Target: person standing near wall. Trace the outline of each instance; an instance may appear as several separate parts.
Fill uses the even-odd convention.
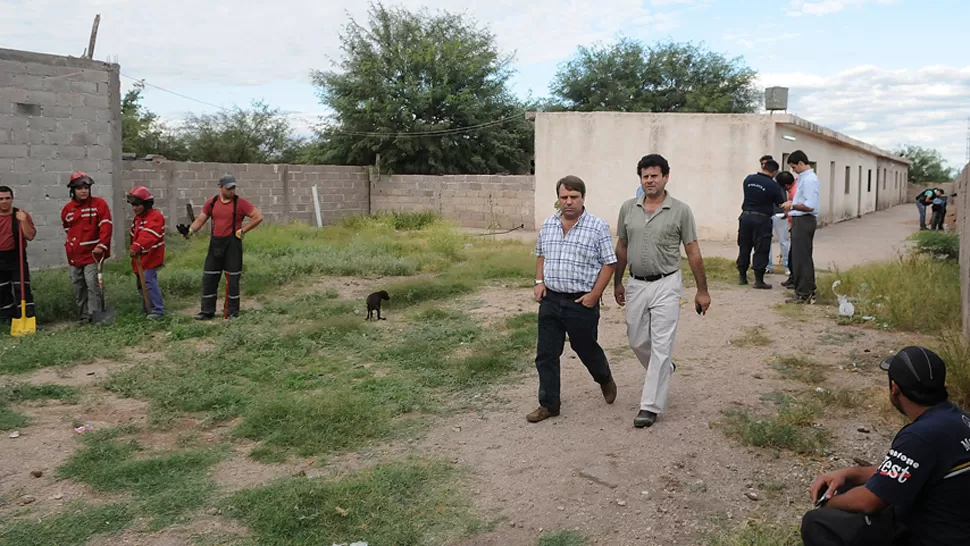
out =
[[[738,239],[739,253],[736,263],[739,274],[739,284],[748,285],[747,271],[751,263],[752,249],[754,252],[754,261],[755,283],[753,287],[757,289],[770,289],[771,285],[763,280],[771,260],[771,245],[774,207],[787,201],[774,177],[780,167],[772,158],[765,161],[761,172],[750,175],[743,181],[743,194],[742,211],[739,217]]]
[[[782,266],[787,272],[788,278],[781,285],[786,288],[793,286],[791,282],[791,241],[790,237],[791,227],[791,218],[780,205],[777,209],[783,216],[781,217],[773,216],[773,227],[775,232],[779,239],[782,259]],[[790,172],[784,171],[777,174],[775,178],[776,182],[780,187],[786,200],[793,200],[795,191],[795,178]]]
[[[819,180],[809,162],[807,155],[802,150],[797,150],[789,155],[788,162],[791,169],[798,174],[797,188],[793,199],[784,203],[783,208],[792,218],[792,279],[796,295],[785,303],[813,303],[816,296],[816,286],[813,253],[814,234],[817,228],[817,217],[819,210],[820,185]]]
[[[916,197],[916,204],[918,209],[920,230],[927,230],[926,223],[926,208],[932,205],[933,201],[936,197],[937,193],[936,188],[927,188],[919,193]]]
[[[129,231],[130,239],[129,255],[132,259],[132,269],[139,278],[137,286],[140,293],[146,294],[151,308],[146,308],[142,297],[142,305],[150,320],[158,320],[164,316],[164,307],[162,295],[158,280],[158,269],[164,265],[165,245],[164,237],[165,221],[163,214],[153,207],[155,199],[148,189],[141,185],[132,189],[126,197],[134,212],[134,217]],[[141,262],[141,276],[134,260]]]
[[[651,427],[665,407],[673,365],[672,356],[683,288],[680,264],[680,244],[684,246],[697,286],[695,305],[699,313],[706,313],[711,303],[692,212],[688,205],[670,196],[666,190],[670,169],[667,160],[658,154],[651,154],[639,159],[637,170],[644,192],[643,199],[630,199],[621,206],[618,220],[616,254],[618,259],[614,276],[614,296],[620,306],[626,305],[627,333],[630,345],[646,372],[639,411],[634,420],[634,427]],[[628,262],[631,275],[628,288],[624,287],[623,280]]]
[[[28,213],[13,206],[14,192],[10,187],[0,185],[0,321],[7,326],[12,319],[24,318],[21,314],[21,283],[23,283],[24,299],[26,303],[25,317],[35,317],[35,311],[30,282],[29,268],[26,255],[27,242],[33,240],[36,235],[36,230],[31,217]],[[21,249],[24,251],[22,264],[20,256]],[[25,277],[20,279],[21,266]],[[23,249],[19,246],[23,241]]]
[[[89,323],[93,314],[102,310],[102,293],[97,281],[98,263],[110,257],[110,244],[113,228],[111,212],[105,200],[91,195],[91,187],[94,183],[93,179],[85,173],[78,171],[70,176],[68,186],[72,200],[62,208],[61,221],[66,233],[65,247],[78,314],[78,324]]]
[[[261,212],[248,200],[236,194],[236,179],[230,174],[225,174],[218,182],[220,193],[206,201],[200,214],[190,226],[178,225],[178,229],[186,238],[201,229],[211,216],[212,220],[212,231],[203,273],[201,307],[200,312],[195,316],[196,320],[211,320],[215,315],[220,277],[225,273],[228,277],[228,301],[226,305],[227,320],[237,317],[240,309],[240,293],[239,286],[243,263],[243,246],[242,241],[246,233],[256,228],[264,220]],[[243,220],[250,217],[250,222],[243,228]]]
[[[597,340],[601,297],[613,273],[617,259],[611,246],[612,238],[608,224],[585,209],[586,184],[577,176],[567,176],[557,181],[558,211],[544,221],[537,238],[535,253],[537,257],[534,296],[539,303],[536,366],[539,378],[538,408],[525,417],[530,422],[537,422],[560,414],[560,360],[567,333],[571,346],[594,380],[599,384],[605,400],[609,405],[615,401],[617,390],[606,355]]]

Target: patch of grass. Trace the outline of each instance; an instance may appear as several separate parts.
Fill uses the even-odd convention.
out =
[[[565,530],[554,533],[545,535],[539,538],[538,542],[538,546],[586,546],[588,543],[586,537],[574,531],[568,530]]]
[[[867,394],[853,389],[838,388],[832,390],[826,389],[822,391],[812,391],[812,395],[821,403],[828,407],[835,407],[845,409],[856,409],[862,406],[868,399]]]
[[[738,270],[735,260],[720,257],[710,256],[704,256],[704,263],[705,274],[709,283],[718,282],[736,284],[738,280]],[[695,284],[692,271],[686,258],[681,259],[681,269],[685,286],[693,287]]]
[[[0,405],[0,431],[5,431],[14,430],[25,426],[28,422],[27,417],[20,413],[10,409],[4,405]]]
[[[458,488],[458,473],[452,466],[438,462],[413,460],[379,465],[338,480],[287,478],[268,486],[239,492],[224,502],[227,515],[238,520],[254,531],[253,542],[259,545],[317,546],[323,544],[363,541],[376,545],[421,546],[451,543],[457,536],[480,529],[479,524],[469,513],[469,500]]]
[[[391,299],[384,304],[388,308],[402,308],[426,302],[450,299],[473,292],[476,287],[470,282],[459,280],[415,279],[392,284],[386,287]]]
[[[220,454],[211,450],[189,450],[164,453],[147,453],[135,440],[123,441],[115,437],[120,433],[110,430],[101,432],[84,435],[84,445],[58,471],[58,476],[84,482],[97,491],[113,492],[130,491],[136,501],[136,511],[153,517],[150,528],[159,529],[180,521],[185,514],[203,506],[214,488],[206,470],[220,459]]]
[[[772,306],[773,311],[790,321],[799,322],[807,322],[809,318],[807,311],[809,306],[801,305],[793,305],[781,303]]]
[[[0,524],[0,546],[39,546],[85,544],[93,537],[123,530],[133,521],[135,514],[131,506],[124,503],[118,503],[98,506],[75,505],[68,511],[38,520],[8,520]]]
[[[963,408],[970,408],[970,344],[959,331],[948,331],[941,334],[938,339],[936,350],[946,364],[946,384],[951,400]]]
[[[800,403],[796,400],[788,403],[782,403],[776,414],[754,418],[746,409],[732,408],[724,411],[725,417],[723,424],[726,434],[744,444],[757,447],[787,450],[804,455],[821,455],[830,442],[829,432],[817,426],[815,420],[819,409],[818,405]]]
[[[812,360],[793,356],[783,356],[773,358],[771,366],[781,374],[783,378],[815,385],[825,381],[825,375],[821,365]]]
[[[819,277],[819,302],[837,305],[836,299],[829,288],[836,279],[841,280],[841,285],[836,289],[842,294],[854,299],[855,315],[860,321],[862,316],[875,316],[878,323],[885,323],[888,327],[901,330],[935,334],[941,331],[959,330],[961,326],[960,291],[960,269],[957,263],[937,260],[919,255],[911,255],[897,260],[863,265]]]
[[[744,334],[736,338],[731,340],[731,344],[735,347],[741,348],[760,347],[764,347],[770,345],[773,341],[764,332],[764,325],[759,325],[746,328]]]
[[[799,525],[772,523],[756,520],[750,520],[735,529],[712,534],[702,543],[706,546],[802,546]]]
[[[953,261],[959,260],[959,249],[960,245],[958,233],[929,230],[921,231],[915,233],[908,238],[915,243],[915,250],[920,253],[935,258],[940,258]]]
[[[77,390],[71,387],[58,385],[41,385],[37,386],[24,384],[7,387],[0,389],[0,430],[5,431],[25,427],[29,422],[26,416],[9,408],[9,404],[19,402],[52,399],[59,400],[66,403],[76,403],[80,397]]]

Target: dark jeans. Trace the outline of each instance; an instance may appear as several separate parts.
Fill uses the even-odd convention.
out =
[[[568,335],[570,344],[595,381],[601,385],[609,382],[612,377],[607,357],[597,340],[600,311],[599,302],[592,309],[574,301],[584,294],[566,294],[547,290],[545,297],[541,300],[538,316],[538,331],[536,365],[539,377],[538,401],[540,405],[556,413],[560,408],[560,357],[563,351],[566,333]]]
[[[19,257],[16,251],[0,251],[0,319],[5,321],[14,318],[21,318],[21,286]],[[31,287],[29,267],[25,259],[23,264],[25,281],[23,288],[25,293],[26,309],[26,317],[35,317],[35,312]]]
[[[736,263],[739,272],[745,274],[751,264],[751,254],[753,248],[754,254],[753,268],[755,272],[764,273],[770,262],[770,257],[772,234],[772,222],[770,217],[749,212],[742,212],[739,221],[738,239],[739,253]]]
[[[211,238],[208,252],[204,265],[202,291],[201,312],[208,315],[214,315],[216,308],[216,303],[219,296],[218,289],[219,283],[224,271],[228,276],[228,301],[226,307],[226,311],[229,316],[237,316],[240,308],[240,292],[239,285],[243,262],[243,250],[242,241],[234,236]]]
[[[792,259],[790,264],[796,297],[807,298],[814,294],[816,290],[816,285],[813,255],[813,245],[817,222],[816,217],[809,215],[793,216],[792,233]]]
[[[801,537],[805,546],[901,546],[908,544],[906,531],[898,527],[895,523],[892,507],[888,508],[877,514],[868,515],[823,507],[809,511],[803,517],[801,527]]]
[[[147,287],[148,298],[151,309],[145,309],[144,296],[142,299],[142,307],[144,312],[160,316],[164,316],[164,305],[162,295],[158,281],[158,268],[143,270],[145,283]],[[141,283],[136,276],[136,287],[140,294],[142,292]]]

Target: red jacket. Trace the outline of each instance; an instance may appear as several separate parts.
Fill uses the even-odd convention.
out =
[[[90,197],[82,203],[72,199],[62,210],[61,218],[66,234],[65,248],[69,264],[75,267],[80,267],[97,262],[92,253],[95,247],[101,247],[104,251],[103,257],[107,259],[110,254],[110,244],[113,228],[111,212],[105,200],[98,197]]]
[[[165,221],[163,214],[156,209],[152,208],[145,211],[142,215],[136,216],[133,220],[129,233],[132,243],[129,249],[140,253],[141,264],[143,269],[154,269],[164,264],[165,242],[164,244]],[[137,271],[132,263],[133,271]]]

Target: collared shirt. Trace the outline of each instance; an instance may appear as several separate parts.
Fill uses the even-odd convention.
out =
[[[617,231],[618,238],[627,242],[628,261],[632,274],[638,276],[648,276],[670,273],[680,268],[680,244],[685,245],[697,240],[695,221],[690,207],[685,203],[672,197],[665,190],[665,199],[661,206],[651,215],[643,207],[643,199],[631,199],[623,203],[620,209]]]
[[[770,217],[774,212],[774,206],[786,202],[780,185],[771,177],[763,173],[756,173],[746,177],[743,183],[743,196],[742,211],[758,212]]]
[[[545,220],[537,237],[535,254],[544,258],[543,277],[546,288],[556,292],[571,293],[586,293],[592,290],[604,265],[616,264],[617,260],[612,244],[612,238],[608,224],[602,219],[591,214],[584,210],[574,226],[564,234],[560,211]]]
[[[812,209],[812,212],[808,212],[792,209],[789,214],[791,216],[802,216],[807,215],[818,216],[820,199],[820,183],[818,178],[813,169],[811,168],[799,174],[795,195],[792,201],[793,205],[802,205]]]

